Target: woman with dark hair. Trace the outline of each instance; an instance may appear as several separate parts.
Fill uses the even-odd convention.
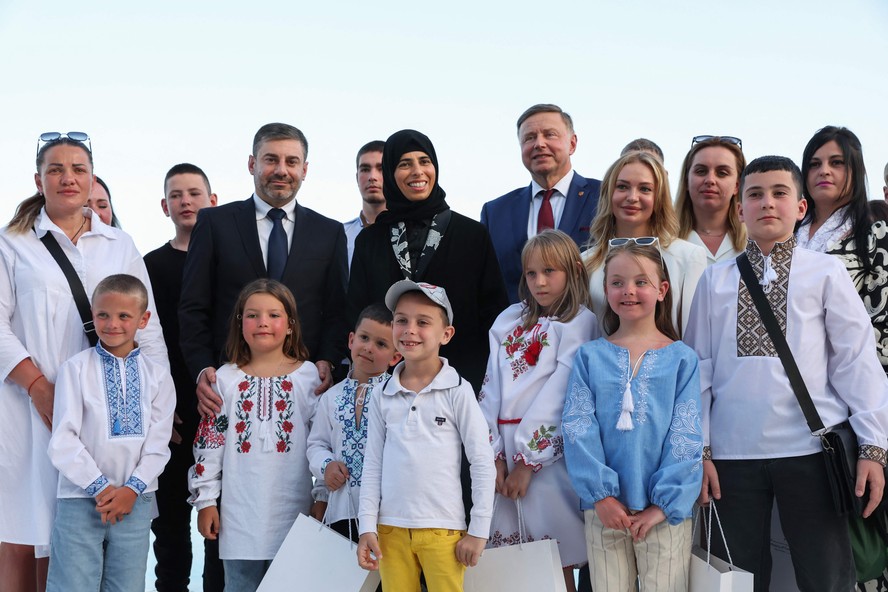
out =
[[[801,168],[805,186],[803,194],[807,204],[807,212],[796,231],[797,246],[836,255],[843,261],[870,315],[876,335],[876,347],[882,365],[888,373],[888,222],[872,219],[867,198],[866,174],[860,141],[854,133],[843,127],[827,126],[817,132],[804,149]]]
[[[684,160],[679,179],[676,202],[676,209],[679,219],[678,237],[705,249],[708,265],[734,258],[744,250],[746,245],[746,231],[738,213],[739,193],[739,177],[746,165],[740,139],[732,136],[698,136],[693,139],[691,148]]]
[[[882,366],[888,373],[888,223],[874,216],[867,198],[866,175],[860,139],[845,127],[827,126],[816,132],[804,149],[801,168],[804,185],[803,197],[807,202],[807,212],[796,231],[797,246],[835,255],[844,263],[871,319],[875,335],[875,346]],[[883,571],[888,565],[884,547],[872,554],[863,551],[869,547],[860,542],[874,537],[875,527],[871,521],[852,516],[850,530],[858,580],[858,589],[888,589]],[[863,584],[876,579],[876,583]]]
[[[98,214],[101,221],[107,225],[117,228],[122,228],[113,208],[109,186],[100,177],[96,176],[89,196],[86,205]]]
[[[445,287],[453,308],[454,339],[441,348],[441,355],[479,392],[489,353],[487,334],[494,320],[509,303],[501,273],[488,232],[480,223],[452,211],[445,200],[445,193],[439,184],[438,160],[433,146],[428,137],[414,130],[400,130],[387,139],[383,154],[383,182],[387,209],[379,215],[375,224],[364,229],[356,238],[348,291],[349,315],[352,327],[359,312],[369,304],[382,301],[389,287],[403,278]]]
[[[47,553],[55,507],[58,476],[47,455],[53,411],[54,385],[60,364],[91,345],[76,305],[69,281],[49,250],[55,244],[76,272],[75,278],[89,296],[101,280],[114,273],[126,273],[138,277],[151,291],[146,268],[131,238],[121,231],[96,222],[96,214],[85,206],[94,179],[92,156],[87,146],[88,136],[80,132],[43,133],[37,155],[35,181],[39,192],[20,203],[12,220],[0,232],[0,377],[0,414],[4,426],[0,433],[0,542],[0,572],[4,591],[41,591],[45,585]],[[137,334],[141,351],[167,367],[166,351],[152,299],[149,295],[149,309],[152,313],[148,326]],[[142,410],[125,408],[116,410],[128,419]]]

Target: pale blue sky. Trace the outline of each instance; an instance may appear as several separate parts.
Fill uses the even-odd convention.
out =
[[[573,163],[579,173],[599,178],[627,141],[645,135],[664,147],[667,167],[676,175],[693,135],[708,133],[741,136],[748,158],[776,152],[799,160],[806,141],[823,124],[846,125],[862,138],[873,198],[881,197],[882,170],[888,158],[888,3],[883,0],[702,2],[466,2],[428,3],[343,1],[302,6],[297,2],[191,2],[160,0],[147,3],[0,0],[0,111],[4,125],[0,140],[1,221],[8,220],[18,202],[32,193],[36,137],[43,131],[86,131],[92,138],[97,173],[110,184],[118,216],[144,252],[172,236],[172,227],[159,208],[163,175],[171,165],[187,160],[205,168],[222,203],[247,198],[253,187],[246,165],[253,134],[261,124],[278,120],[299,126],[309,138],[309,173],[298,198],[302,204],[342,221],[356,216],[360,204],[354,180],[354,154],[361,144],[410,126],[431,137],[440,160],[440,180],[454,209],[476,218],[484,202],[530,181],[520,159],[513,123],[527,105],[554,101],[573,115],[579,140]]]

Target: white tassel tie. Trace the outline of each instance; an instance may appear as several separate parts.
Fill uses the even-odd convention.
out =
[[[633,377],[637,371],[642,360],[645,354],[643,353],[638,359],[633,368],[631,365],[631,354],[629,364],[629,373],[625,389],[623,395],[621,407],[621,412],[616,427],[619,431],[628,431],[633,430],[634,426],[632,420],[632,413],[634,413],[634,402],[631,390],[631,382]]]
[[[773,268],[771,265],[771,256],[769,255],[764,257],[764,261],[762,278],[759,282],[766,294],[770,291],[772,282],[776,282],[778,278],[777,272]]]

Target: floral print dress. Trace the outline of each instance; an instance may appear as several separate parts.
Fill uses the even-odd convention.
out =
[[[531,466],[534,472],[526,496],[519,501],[527,540],[557,539],[563,566],[579,565],[586,562],[584,523],[579,500],[571,486],[564,462],[561,420],[568,380],[575,353],[583,343],[598,337],[598,323],[594,314],[585,308],[570,322],[564,323],[552,318],[542,317],[535,326],[525,331],[522,318],[523,302],[509,306],[497,319],[490,332],[490,359],[479,398],[490,432],[491,443],[497,458],[506,460],[510,472],[518,461]],[[517,504],[497,493],[489,546],[495,547],[520,543]]]
[[[216,391],[223,397],[223,409],[216,417],[202,420],[198,428],[194,444],[195,465],[189,471],[190,502],[199,510],[216,504],[220,495],[225,499],[221,509],[219,545],[221,559],[254,560],[272,560],[299,513],[309,514],[312,502],[312,479],[306,455],[306,445],[310,425],[318,400],[313,391],[320,385],[316,367],[310,362],[306,362],[288,375],[265,378],[247,375],[234,364],[226,364],[217,371]]]

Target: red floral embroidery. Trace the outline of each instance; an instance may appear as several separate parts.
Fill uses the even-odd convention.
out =
[[[253,406],[253,402],[250,400],[244,400],[242,404],[242,407],[244,411],[248,413],[252,410]]]
[[[225,444],[225,433],[228,427],[228,418],[224,415],[202,419],[199,424],[194,443],[195,447],[199,449],[213,449],[221,447]]]
[[[198,476],[202,476],[205,470],[205,468],[201,463],[197,463],[195,466],[195,472]]]
[[[240,421],[236,424],[235,429],[238,434],[243,433],[246,428],[246,424],[244,421]]]
[[[284,421],[282,424],[282,428],[285,433],[289,433],[292,432],[293,426],[293,424],[289,421]]]
[[[240,382],[238,386],[239,391],[242,392],[248,389],[250,385],[248,381],[244,381]]]
[[[293,385],[291,381],[287,379],[283,379],[280,383],[280,393],[281,398],[275,402],[275,408],[278,413],[278,417],[276,423],[276,435],[279,440],[277,444],[277,451],[281,453],[290,452],[291,446],[291,439],[290,435],[294,426],[291,420],[293,413],[293,402],[292,397]]]
[[[288,445],[285,441],[281,440],[277,442],[277,451],[282,453],[286,451],[288,447]]]
[[[525,331],[521,325],[517,326],[506,338],[501,344],[510,362],[514,380],[537,364],[544,347],[549,345],[546,332],[540,330],[542,325],[538,323],[530,331]]]
[[[281,383],[281,387],[284,391],[289,392],[292,390],[293,385],[291,381],[284,379]]]
[[[254,404],[250,397],[255,395],[256,388],[254,381],[244,380],[239,385],[239,389],[241,393],[235,407],[235,416],[239,420],[235,427],[237,435],[237,452],[242,453],[248,453],[251,447],[250,441],[252,433],[252,422],[250,414]],[[245,384],[247,388],[242,388]]]
[[[241,452],[246,453],[250,452],[251,444],[249,441],[244,441],[240,446]]]
[[[527,347],[524,352],[524,358],[528,365],[535,366],[538,360],[540,354],[543,348],[542,342],[535,341],[530,343]]]
[[[278,412],[282,412],[285,411],[287,405],[285,401],[283,399],[279,399],[275,404],[275,407]]]

